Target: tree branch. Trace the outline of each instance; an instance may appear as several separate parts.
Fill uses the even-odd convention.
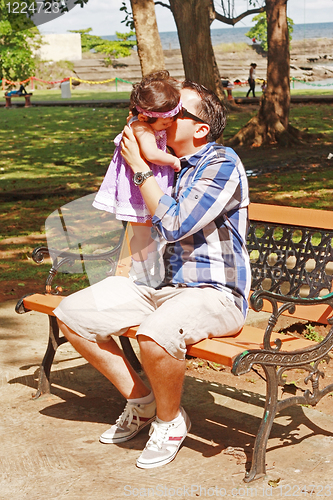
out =
[[[171,9],[170,5],[164,3],[160,1],[155,1],[155,5],[160,5],[169,9],[170,11]]]
[[[215,11],[215,19],[224,23],[227,24],[234,26],[234,25],[245,17],[249,15],[265,12],[266,8],[265,7],[262,7],[254,9],[247,10],[249,11],[244,12],[235,18],[229,18]]]

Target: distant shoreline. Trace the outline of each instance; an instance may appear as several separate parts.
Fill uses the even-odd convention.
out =
[[[333,22],[328,22],[325,23],[294,24],[294,30],[292,34],[292,41],[315,39],[321,39],[325,38],[329,39],[333,39]],[[211,35],[213,46],[223,43],[233,43],[244,42],[251,46],[251,40],[244,35],[250,30],[250,27],[228,27],[222,23],[219,24],[224,27],[211,29]],[[180,49],[177,31],[172,31],[170,32],[159,32],[163,50]],[[107,35],[101,37],[110,40],[115,40],[117,39],[116,35]]]

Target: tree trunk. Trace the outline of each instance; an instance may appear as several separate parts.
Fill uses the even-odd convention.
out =
[[[156,21],[155,8],[154,0],[131,0],[131,5],[137,41],[138,52],[141,68],[142,76],[145,76],[153,72],[163,70],[165,69],[164,55]]]
[[[222,101],[226,98],[223,89],[211,41],[210,30],[210,26],[211,0],[169,0],[170,6],[176,23],[182,56],[185,74],[185,78],[201,84],[214,91]]]
[[[286,6],[288,0],[266,0],[267,26],[268,50],[267,73],[267,89],[261,100],[258,115],[251,119],[228,143],[230,146],[243,145],[250,145],[259,146],[263,144],[271,144],[278,143],[282,145],[287,145],[298,141],[301,137],[301,133],[289,125],[290,91],[290,64],[289,41]]]
[[[272,139],[274,139],[275,129],[281,127],[286,130],[288,128],[289,120],[290,94],[290,63],[289,40],[287,21],[287,13],[286,8],[287,0],[266,0],[267,29],[268,51],[267,82],[267,89],[265,99],[262,104],[261,111],[263,117],[268,113],[268,117],[275,115],[272,121],[268,119],[268,133],[272,133]]]

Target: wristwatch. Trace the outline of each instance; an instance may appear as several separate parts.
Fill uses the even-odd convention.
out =
[[[133,181],[136,186],[142,186],[145,181],[150,177],[154,175],[152,171],[150,170],[151,171],[143,172],[136,172],[133,177]]]

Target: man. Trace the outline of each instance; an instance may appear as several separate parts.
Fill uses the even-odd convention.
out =
[[[183,164],[172,196],[164,195],[143,159],[131,130],[127,127],[124,134],[122,154],[133,171],[136,183],[153,218],[152,222],[157,231],[167,242],[165,254],[165,276],[163,284],[156,289],[143,285],[138,285],[123,277],[110,277],[65,299],[55,311],[62,331],[78,352],[110,380],[128,401],[124,411],[115,424],[99,438],[104,443],[117,443],[129,440],[151,422],[150,438],[137,463],[137,467],[150,468],[164,465],[174,459],[190,427],[190,420],[180,404],[185,368],[186,345],[206,338],[234,334],[243,326],[248,308],[247,301],[250,284],[250,266],[245,244],[247,228],[248,185],[244,169],[235,152],[213,142],[221,135],[225,124],[224,109],[217,97],[205,88],[191,82],[185,82],[181,91],[183,111],[168,130],[168,143]],[[152,388],[147,387],[125,358],[111,335],[122,335],[132,325],[140,325],[137,334],[143,366]]]

